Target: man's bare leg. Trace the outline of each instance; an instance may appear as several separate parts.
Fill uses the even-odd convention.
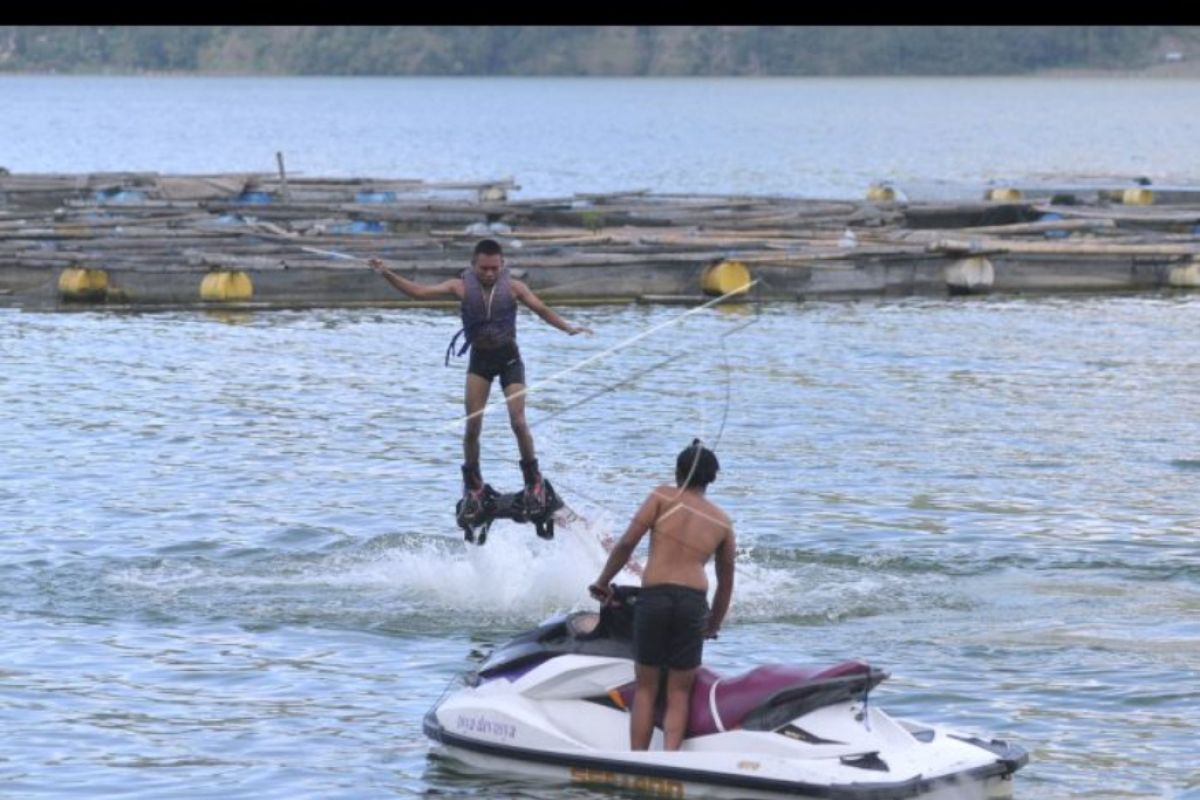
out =
[[[684,670],[672,670],[668,672],[667,684],[666,709],[664,716],[664,750],[678,750],[685,735],[689,712],[690,699],[696,673],[696,669]]]
[[[463,441],[464,463],[464,471],[472,471],[479,485],[469,485],[476,482],[473,478],[466,488],[475,490],[482,489],[482,480],[479,468],[480,452],[480,437],[482,428],[483,414],[491,388],[491,381],[468,371],[466,378],[465,393],[465,408],[467,416]]]
[[[632,750],[648,750],[652,738],[654,715],[660,678],[660,668],[635,663],[635,672],[636,688],[630,720],[630,738]]]
[[[511,426],[517,441],[521,457],[520,466],[523,474],[526,509],[534,512],[546,506],[546,495],[535,452],[533,440],[525,415],[525,384],[512,383],[504,387]]]
[[[513,383],[503,388],[506,399],[510,423],[517,442],[522,461],[530,461],[536,458],[533,439],[526,420],[525,411],[525,385]]]

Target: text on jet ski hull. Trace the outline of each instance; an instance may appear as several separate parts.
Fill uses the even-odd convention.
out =
[[[684,784],[680,781],[663,778],[630,775],[602,770],[571,767],[571,782],[601,784],[627,789],[630,789],[659,797],[672,798],[684,798]]]
[[[476,717],[458,715],[455,725],[458,730],[492,735],[501,738],[515,738],[517,733],[516,726],[510,723],[495,721],[481,715]]]

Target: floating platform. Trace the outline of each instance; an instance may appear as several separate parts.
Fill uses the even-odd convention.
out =
[[[769,196],[669,194],[644,190],[525,200],[512,199],[514,180],[433,183],[401,178],[307,178],[279,175],[163,175],[131,172],[70,175],[0,174],[0,303],[28,307],[85,305],[152,307],[210,306],[270,307],[453,305],[410,301],[367,268],[366,259],[377,256],[417,281],[434,282],[460,274],[479,238],[500,240],[513,273],[553,304],[690,302],[722,296],[732,302],[986,293],[1138,291],[1200,287],[1200,201],[1156,204],[1153,196],[1130,194],[1120,203],[1105,195],[1052,203],[987,189],[990,200],[953,204],[909,203],[876,186],[862,202]],[[1176,198],[1192,198],[1197,190],[1176,186]]]

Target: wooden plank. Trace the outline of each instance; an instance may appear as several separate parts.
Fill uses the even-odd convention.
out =
[[[1075,241],[1020,241],[987,239],[965,240],[946,238],[931,242],[928,250],[955,253],[977,253],[983,251],[1012,253],[1071,255],[1186,256],[1200,254],[1200,242],[1185,244],[1122,244],[1083,240]]]

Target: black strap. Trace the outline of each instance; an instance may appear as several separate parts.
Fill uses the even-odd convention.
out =
[[[460,336],[466,332],[465,326],[455,334],[447,348],[444,361],[444,365],[448,366],[450,357]],[[457,353],[457,357],[461,357],[471,345],[470,338],[466,337],[464,343]]]

